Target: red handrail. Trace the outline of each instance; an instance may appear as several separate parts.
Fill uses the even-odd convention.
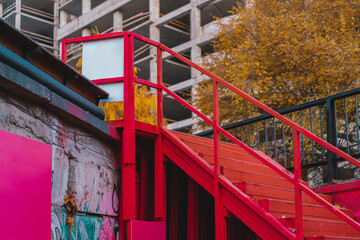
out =
[[[310,132],[249,95],[217,76],[167,47],[162,44],[158,43],[134,33],[128,33],[134,36],[134,38],[157,47],[173,56],[204,74],[214,81],[213,88],[214,122],[162,84],[158,84],[160,88],[188,109],[196,114],[206,122],[213,127],[215,136],[219,132],[262,162],[294,185],[295,195],[296,218],[297,232],[297,239],[303,239],[302,222],[302,207],[301,192],[303,191],[337,216],[341,218],[351,226],[360,231],[360,224],[322,198],[301,182],[301,162],[299,138],[300,133],[314,141],[344,159],[356,166],[360,168],[360,161],[359,161]],[[219,122],[215,120],[219,116],[218,101],[219,97],[217,93],[218,84],[222,85],[268,113],[286,124],[292,128],[294,132],[294,175],[289,172],[283,167],[268,158],[266,158],[255,151],[226,131],[220,127]],[[219,147],[214,137],[214,151],[215,175],[218,175],[217,170],[218,163],[216,157]]]
[[[218,188],[220,172],[218,159],[219,155],[218,133],[222,134],[229,139],[255,157],[278,174],[283,177],[294,185],[295,197],[295,202],[296,224],[297,230],[296,239],[303,239],[302,216],[302,200],[301,196],[303,191],[337,216],[360,232],[360,224],[322,198],[301,182],[301,167],[300,144],[299,136],[302,134],[354,165],[360,168],[360,162],[354,158],[308,131],[249,95],[217,76],[208,71],[167,47],[159,43],[134,33],[130,32],[123,32],[121,33],[112,33],[81,38],[63,40],[63,48],[62,59],[66,62],[66,44],[84,41],[90,41],[99,39],[119,37],[130,37],[149,44],[157,48],[157,62],[158,66],[157,71],[157,84],[152,83],[139,79],[129,78],[130,81],[146,85],[156,89],[158,94],[158,109],[157,122],[159,127],[162,127],[163,116],[162,111],[162,90],[168,94],[213,127],[214,131],[214,167],[215,207],[216,221],[219,221],[222,216],[222,212],[220,199],[217,193],[219,193]],[[293,129],[294,163],[294,174],[291,173],[282,166],[265,156],[252,149],[225,130],[219,125],[218,84],[222,85],[286,124]],[[213,111],[214,121],[203,114],[173,92],[162,83],[162,51],[166,52],[199,71],[209,77],[213,80]],[[162,209],[163,194],[161,192],[163,180],[160,180],[159,191],[156,191],[155,200],[155,215],[163,219],[165,210]],[[155,163],[159,170],[158,174],[162,175],[163,167],[163,158],[159,155]],[[220,237],[224,230],[222,222],[218,222],[219,229],[217,229],[216,236]],[[156,148],[160,148],[161,153],[161,138],[158,138]]]

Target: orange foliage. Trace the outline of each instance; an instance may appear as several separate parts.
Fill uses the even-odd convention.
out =
[[[268,0],[249,0],[233,9],[231,19],[217,21],[220,30],[213,45],[215,53],[208,55],[204,60],[204,66],[217,75],[266,104],[275,109],[280,109],[296,105],[357,87],[359,82],[360,65],[360,0],[296,0],[290,1]],[[220,120],[222,124],[243,120],[263,113],[231,92],[220,88]],[[212,116],[212,81],[203,81],[196,89],[193,99],[194,105],[206,115]],[[198,127],[204,127],[204,123],[200,123]]]

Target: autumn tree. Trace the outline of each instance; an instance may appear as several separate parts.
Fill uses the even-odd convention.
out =
[[[219,31],[213,44],[214,53],[208,55],[204,60],[204,66],[217,75],[274,109],[280,109],[296,105],[357,87],[359,83],[360,43],[360,1],[356,0],[251,0],[245,0],[233,9],[232,15],[225,20],[218,20]],[[242,120],[258,115],[262,112],[231,92],[220,89],[220,101],[221,109],[220,120],[221,124]],[[194,105],[206,115],[212,116],[212,81],[204,81],[197,86],[193,99]],[[199,122],[198,127],[203,128],[205,123]]]
[[[156,97],[154,93],[149,90],[147,86],[135,84],[134,92],[135,100],[135,120],[146,123],[155,125],[157,120],[156,109]],[[105,113],[105,117],[104,121],[111,121],[123,119],[124,115],[124,101],[117,101],[115,102],[109,102],[99,103],[99,107],[103,109]],[[82,73],[82,56],[80,56],[75,66],[75,68],[78,72]],[[96,25],[95,28],[91,29],[91,35],[99,35],[100,33]],[[135,78],[136,74],[142,69],[135,67],[134,70]],[[82,46],[78,49],[81,50]]]
[[[147,86],[139,84],[135,84],[134,92],[135,102],[135,120],[146,123],[156,125],[157,120],[156,99],[156,95],[147,88]],[[113,102],[100,103],[99,106],[104,110],[105,114],[105,121],[111,121],[116,120],[123,119],[124,115],[124,101],[117,101]],[[135,66],[134,70],[135,76],[141,70]]]

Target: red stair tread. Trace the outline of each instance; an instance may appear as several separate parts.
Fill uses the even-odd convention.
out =
[[[304,237],[324,236],[325,234],[329,236],[355,237],[360,237],[360,233],[355,229],[343,221],[336,220],[330,219],[323,219],[303,217],[303,221]],[[295,218],[279,218],[279,221],[283,223],[286,227],[290,228],[295,229]]]
[[[259,200],[259,204],[276,218],[287,217],[285,218],[294,217],[295,213],[295,207],[294,202],[290,201],[271,199],[262,199],[264,200]],[[321,205],[317,204],[311,204],[303,203],[303,215],[306,217],[330,219],[342,220]],[[340,209],[347,215],[353,219],[353,211],[346,209]]]
[[[192,142],[202,143],[211,146],[213,146],[213,140],[208,138],[188,134],[174,131],[173,133],[181,140],[183,141]],[[247,154],[247,152],[236,144],[223,142],[224,141],[220,141],[220,147],[223,149],[239,151],[246,152]]]
[[[346,223],[342,221],[338,221],[321,219],[311,219],[303,218],[304,237],[321,236],[332,236],[353,237],[359,237],[360,239],[360,232],[359,232],[355,229]]]
[[[183,133],[175,132],[173,133],[182,141],[187,145],[193,149],[194,151],[203,153],[213,154],[213,141],[214,140],[205,138],[187,134]],[[226,143],[224,142],[220,142],[220,153],[227,152],[231,154],[230,156],[233,156],[248,157],[250,162],[251,161],[260,162],[260,161],[251,155],[245,150],[239,146],[235,144]]]
[[[251,172],[244,170],[239,169],[235,169],[224,167],[222,170],[223,175],[230,180],[230,181],[234,183],[243,182],[263,184],[267,184],[271,183],[273,186],[284,187],[282,188],[294,189],[293,184],[289,182],[283,178],[279,176],[262,175],[261,173],[257,173]]]
[[[272,198],[270,199],[289,200],[294,201],[294,192],[292,189],[288,189],[269,185],[260,184],[244,182],[240,184],[237,184],[239,188],[247,194],[253,197],[258,200]],[[318,202],[307,195],[303,193],[303,202],[306,203],[311,203],[318,204]],[[318,194],[322,197],[327,201],[331,203],[331,196],[326,195],[322,194]]]
[[[220,154],[222,157],[226,157],[241,160],[245,160],[249,162],[260,163],[261,163],[261,161],[257,159],[241,148],[237,146],[236,145],[236,149],[228,150],[230,149],[224,149],[220,148]],[[195,142],[194,142],[182,141],[191,148],[201,156],[202,155],[206,155],[214,157],[213,156],[214,151],[213,149],[213,145],[209,145],[201,143]]]
[[[237,145],[229,143],[220,142],[220,165],[222,168],[222,174],[247,194],[259,202],[269,213],[278,218],[286,216],[287,218],[294,219],[294,192],[292,184],[280,176],[256,158]],[[340,239],[360,239],[360,233],[340,219],[307,195],[303,193],[304,235],[305,239],[331,239],[335,240]],[[210,164],[213,164],[213,140],[183,133],[174,132],[174,134],[201,157]],[[327,201],[331,203],[331,195],[318,194]],[[350,210],[342,209],[344,213],[353,218],[353,212]],[[260,151],[255,151],[266,159],[276,162]]]
[[[236,169],[245,169],[248,171],[256,172],[261,173],[266,175],[279,176],[277,173],[270,168],[263,164],[259,162],[250,162],[245,159],[237,159],[232,157],[228,157],[220,156],[220,166],[223,166]],[[202,158],[210,164],[214,164],[213,157],[213,155],[207,154],[199,154]]]
[[[308,240],[360,240],[360,238],[356,237],[352,237],[336,236],[329,236],[325,235],[327,236],[310,237],[306,237],[303,239]]]

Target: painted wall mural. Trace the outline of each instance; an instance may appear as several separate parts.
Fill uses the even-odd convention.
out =
[[[60,207],[52,206],[51,211],[51,240],[115,240],[118,229],[117,216],[119,209],[119,188],[116,183],[109,184],[110,180],[102,177],[107,174],[100,172],[100,175],[96,177],[92,177],[90,181],[86,176],[90,176],[90,174],[85,174],[85,178],[89,184],[83,184],[81,189],[81,183],[77,183],[77,188],[83,190],[79,193],[76,193],[76,198],[81,200],[76,200],[76,205],[80,213],[78,213],[73,217],[74,225],[69,231],[69,225],[66,224],[67,217],[70,216],[63,205]],[[107,192],[104,193],[104,188],[101,187],[105,185],[107,186]]]
[[[51,239],[54,240],[116,240],[116,235],[118,230],[118,226],[116,218],[105,216],[104,217],[98,216],[93,216],[82,214],[77,214],[74,218],[74,229],[70,232],[66,224],[66,220],[67,214],[64,208],[61,211],[61,215],[60,218],[56,212],[54,207],[52,207],[51,212],[51,230],[52,234]]]
[[[61,230],[62,228],[60,218],[57,216],[55,208],[52,205],[51,210],[51,239],[54,240],[60,240],[61,234]]]

